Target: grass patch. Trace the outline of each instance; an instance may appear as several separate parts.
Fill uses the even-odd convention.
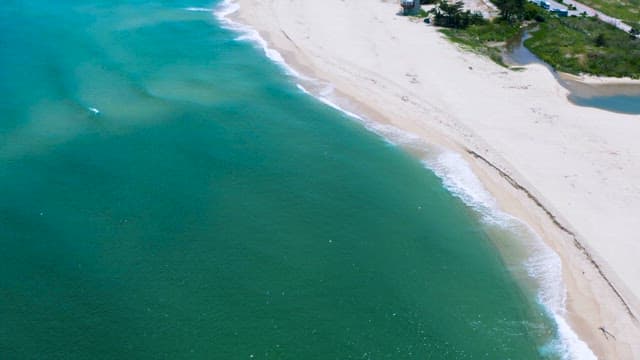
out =
[[[502,57],[502,52],[504,47],[504,43],[518,34],[521,29],[517,26],[511,25],[500,21],[477,25],[472,25],[465,29],[441,29],[440,32],[446,35],[452,41],[471,51],[487,56],[499,64],[506,67]]]
[[[604,76],[640,78],[640,39],[634,39],[628,34],[612,26],[594,18],[582,18],[578,17],[562,18],[551,17],[539,25],[539,30],[532,34],[533,36],[525,41],[525,46],[539,57],[557,70],[574,74],[585,73]]]

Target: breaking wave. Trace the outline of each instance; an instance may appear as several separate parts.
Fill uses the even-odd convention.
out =
[[[581,340],[569,325],[566,319],[566,289],[562,281],[562,270],[560,258],[527,224],[501,210],[493,196],[489,193],[463,157],[455,152],[437,147],[426,142],[416,135],[385,124],[373,121],[348,110],[337,103],[344,103],[345,99],[335,100],[332,86],[301,74],[287,64],[282,55],[268,44],[255,29],[228,18],[239,9],[239,5],[231,0],[224,0],[212,12],[224,27],[239,34],[236,40],[250,42],[261,48],[266,56],[284,69],[287,74],[294,77],[300,82],[296,84],[299,91],[314,97],[325,104],[360,122],[369,130],[379,135],[390,144],[401,146],[419,154],[425,166],[436,174],[442,181],[444,187],[476,212],[487,226],[497,227],[511,233],[512,237],[522,239],[523,245],[527,247],[527,259],[522,265],[526,273],[537,285],[537,300],[546,310],[556,324],[558,338],[540,350],[542,354],[548,351],[558,352],[565,360],[575,359],[586,360],[597,359],[585,342]],[[309,84],[318,91],[310,91],[301,83]]]

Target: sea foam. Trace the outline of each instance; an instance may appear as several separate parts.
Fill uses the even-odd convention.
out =
[[[489,226],[496,226],[512,233],[514,238],[527,239],[523,242],[527,249],[528,257],[523,265],[527,274],[538,286],[537,300],[546,310],[557,326],[558,338],[539,351],[543,353],[549,351],[558,353],[566,360],[589,360],[597,358],[586,343],[580,339],[566,320],[566,289],[562,281],[562,268],[559,256],[524,222],[500,210],[496,200],[486,189],[463,157],[456,153],[427,143],[420,137],[392,126],[376,122],[348,110],[338,104],[346,99],[336,99],[331,85],[301,74],[287,64],[283,56],[269,45],[257,30],[232,20],[229,16],[238,11],[240,6],[232,0],[225,0],[212,12],[224,27],[239,34],[237,41],[248,41],[261,48],[266,56],[284,69],[287,74],[296,78],[301,82],[311,84],[317,92],[310,91],[300,83],[295,84],[301,92],[314,97],[323,103],[362,123],[367,129],[379,135],[390,144],[408,148],[422,157],[424,165],[438,176],[447,190],[479,214],[482,221]]]
[[[482,220],[490,226],[498,226],[509,231],[514,235],[524,240],[523,244],[527,249],[527,259],[523,265],[527,275],[538,285],[537,300],[546,310],[556,324],[558,337],[553,343],[546,346],[561,354],[563,359],[589,360],[597,358],[585,342],[581,340],[566,321],[566,289],[562,281],[562,267],[560,258],[535,232],[531,227],[519,219],[501,211],[495,200],[472,171],[468,163],[458,154],[446,151],[433,160],[425,160],[425,165],[441,178],[445,187],[452,193],[480,214]],[[540,350],[545,353],[545,348]]]
[[[224,27],[239,34],[235,39],[239,41],[247,41],[253,43],[263,50],[264,54],[271,60],[283,68],[286,72],[288,74],[297,78],[311,81],[312,79],[301,74],[287,64],[282,55],[274,49],[270,48],[266,40],[260,35],[258,31],[253,28],[232,20],[229,16],[233,14],[239,10],[239,5],[233,1],[229,0],[224,0],[214,9],[213,14]]]
[[[195,12],[213,12],[213,9],[209,8],[195,7],[188,7],[184,10]]]

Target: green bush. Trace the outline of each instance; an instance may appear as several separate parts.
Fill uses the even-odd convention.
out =
[[[544,22],[547,15],[547,11],[533,3],[527,2],[524,7],[523,19],[529,21],[534,20],[538,22]]]
[[[500,15],[502,19],[508,22],[513,23],[517,23],[524,18],[525,11],[525,7],[528,2],[527,0],[491,0],[492,3],[496,5],[500,11]]]
[[[458,1],[454,3],[449,3],[445,0],[441,0],[435,8],[431,10],[434,15],[433,22],[436,26],[459,29],[464,29],[472,25],[482,24],[486,22],[481,13],[475,12],[473,13],[468,10],[463,11],[464,2]]]

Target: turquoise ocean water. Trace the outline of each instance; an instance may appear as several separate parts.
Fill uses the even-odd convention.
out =
[[[438,155],[430,171],[422,160],[366,129],[365,125],[307,95],[253,43],[242,40],[209,11],[221,5],[212,1],[6,0],[0,12],[0,359],[554,359],[566,356],[568,343],[563,340],[563,325],[535,279],[535,265],[500,225],[487,220],[482,203],[455,189],[465,176],[443,165],[450,154]],[[538,268],[549,266],[539,257]]]

